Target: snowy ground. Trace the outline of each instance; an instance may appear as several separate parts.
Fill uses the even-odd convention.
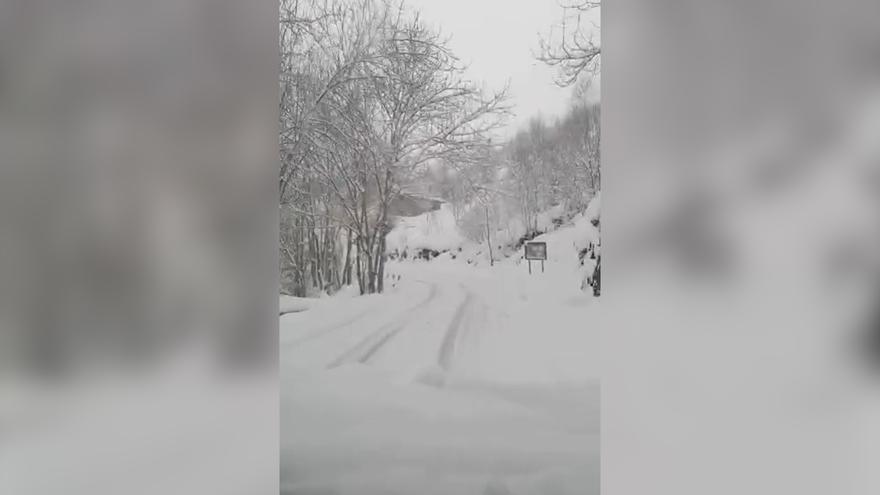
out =
[[[526,263],[511,258],[493,266],[469,266],[460,259],[389,263],[385,294],[354,298],[350,293],[313,301],[306,310],[281,316],[281,486],[285,494],[446,495],[590,494],[599,492],[599,441],[598,330],[592,323],[600,301],[578,290],[581,277],[570,256],[555,261],[551,255],[542,274],[539,261],[529,276]],[[562,236],[547,243],[551,252],[570,241]]]

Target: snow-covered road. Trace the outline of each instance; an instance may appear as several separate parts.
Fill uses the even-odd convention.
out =
[[[599,301],[578,291],[578,274],[568,264],[547,262],[546,272],[529,275],[526,266],[510,259],[493,267],[473,267],[459,261],[440,259],[430,262],[389,263],[385,294],[360,297],[342,295],[313,302],[308,310],[280,317],[282,493],[397,494],[598,494],[599,402],[598,371],[598,332],[593,321]]]

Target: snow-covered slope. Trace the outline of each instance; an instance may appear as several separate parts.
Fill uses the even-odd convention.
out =
[[[536,242],[547,242],[548,261],[563,263],[570,267],[579,266],[578,252],[592,245],[598,245],[600,241],[599,229],[592,223],[599,218],[601,197],[597,194],[584,212],[578,214],[559,227],[554,226],[553,219],[562,218],[563,210],[558,207],[546,211],[539,215],[539,229],[546,231],[532,240]],[[521,263],[523,256],[523,248],[515,245],[524,233],[526,228],[522,227],[512,235],[507,235],[501,230],[493,240],[493,255],[496,262],[509,263]],[[488,249],[484,241],[483,243],[468,243],[463,246],[463,253],[456,258],[479,266],[488,263]],[[592,261],[586,261],[584,269],[592,270]]]
[[[573,262],[577,260],[577,255],[579,251],[599,242],[599,231],[591,222],[589,214],[578,214],[570,224],[548,233],[537,236],[533,241],[547,243],[547,252],[548,260],[563,262]]]
[[[386,253],[401,253],[405,251],[411,255],[422,248],[439,252],[452,251],[443,258],[452,258],[478,265],[489,262],[489,250],[485,242],[474,242],[466,239],[457,225],[450,205],[444,203],[440,209],[414,217],[401,218],[386,239]],[[559,221],[565,218],[565,205],[558,205],[538,214],[536,221],[538,231],[546,232],[533,240],[548,243],[548,256],[555,261],[577,261],[577,252],[599,242],[599,232],[592,222],[600,217],[601,197],[598,192],[584,211],[558,226]],[[493,256],[496,261],[506,258],[521,259],[521,247],[516,246],[528,230],[521,218],[514,218],[505,222],[492,233]]]
[[[411,253],[421,249],[432,249],[438,251],[450,250],[459,247],[465,241],[458,228],[453,214],[450,205],[443,203],[439,210],[429,212],[413,217],[402,217],[386,238],[386,252],[390,253],[407,251]]]
[[[587,208],[584,214],[590,219],[599,219],[601,212],[601,191],[598,191],[589,203]]]

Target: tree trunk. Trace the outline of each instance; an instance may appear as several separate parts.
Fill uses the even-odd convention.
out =
[[[366,292],[366,282],[363,264],[363,251],[364,253],[363,244],[364,244],[362,235],[359,234],[358,238],[356,258],[355,257],[357,279],[360,293],[363,296]]]
[[[350,229],[347,229],[347,243],[346,252],[343,271],[342,276],[342,284],[346,285],[346,286],[351,284],[351,261],[352,239],[352,233]]]
[[[338,269],[334,269],[338,264],[338,258],[336,250],[336,244],[335,239],[336,235],[336,229],[330,227],[329,221],[325,222],[324,239],[324,257],[323,264],[325,287],[327,289],[338,290]]]
[[[366,261],[368,268],[367,292],[370,294],[376,293],[376,268],[370,253],[369,252],[365,254],[367,258]]]
[[[488,204],[485,206],[486,220],[486,227],[487,243],[489,252],[490,260],[490,266],[494,266],[494,258],[492,249],[492,245],[490,231],[491,233],[490,224],[489,208]]]
[[[311,259],[310,263],[311,267],[312,285],[319,290],[323,290],[323,285],[321,269],[321,256],[319,240],[315,232],[314,224],[311,224],[309,231],[309,237],[311,249]]]
[[[305,297],[306,293],[306,268],[303,229],[304,221],[298,221],[295,227],[295,238],[297,249],[296,251],[297,257],[295,282],[297,286],[297,295],[300,297]]]
[[[384,254],[386,243],[384,234],[379,242],[380,246],[379,251],[377,254],[379,257],[379,266],[377,272],[378,285],[377,289],[380,294],[384,291],[384,280],[385,258],[385,252]]]

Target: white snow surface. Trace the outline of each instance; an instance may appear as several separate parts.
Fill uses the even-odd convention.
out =
[[[411,253],[419,249],[426,248],[440,251],[454,249],[466,242],[458,228],[450,205],[444,202],[439,210],[428,212],[415,217],[404,217],[399,219],[396,226],[386,237],[386,252],[390,253],[396,251],[401,252],[405,250]]]
[[[532,263],[532,275],[521,253],[509,251],[489,267],[487,246],[463,240],[448,205],[422,216],[403,219],[388,237],[388,250],[450,249],[432,261],[388,261],[385,294],[357,297],[357,290],[351,287],[333,296],[312,299],[282,298],[288,308],[309,309],[280,316],[281,415],[281,485],[283,494],[444,495],[599,494],[599,299],[579,290],[584,275],[593,269],[590,259],[581,267],[576,253],[600,238],[591,220],[599,216],[600,200],[598,194],[586,210],[558,229],[535,238],[548,244],[548,261]],[[541,214],[538,220],[546,229],[564,212],[561,206]],[[506,229],[512,237],[521,235],[515,227]]]
[[[445,257],[429,262],[389,262],[385,294],[353,298],[350,293],[320,299],[307,311],[283,315],[280,320],[281,370],[281,493],[498,495],[539,494],[590,494],[599,492],[599,338],[595,322],[600,300],[577,290],[580,282],[569,232],[564,229],[548,235],[549,251],[567,246],[568,255],[549,259],[541,273],[540,263],[533,263],[533,273],[518,259],[478,267]]]
[[[572,224],[551,232],[537,236],[533,241],[547,243],[547,254],[548,260],[561,263],[570,262],[577,259],[577,253],[591,243],[599,243],[599,234],[596,228],[592,225],[590,217],[585,214],[579,214],[572,220]]]
[[[444,203],[439,210],[412,217],[401,218],[386,238],[386,253],[407,253],[410,259],[419,249],[431,249],[439,252],[450,251],[443,258],[454,258],[477,265],[489,263],[489,250],[485,241],[477,243],[467,240],[458,227],[449,204]],[[553,261],[565,262],[569,260],[575,266],[577,252],[587,247],[590,243],[597,244],[599,240],[599,231],[591,224],[592,220],[599,218],[601,205],[601,192],[598,192],[589,203],[585,211],[569,219],[565,216],[565,205],[561,204],[550,208],[537,215],[536,224],[538,231],[547,232],[532,240],[547,242],[549,255]],[[521,259],[522,253],[513,246],[523,237],[527,229],[521,218],[517,217],[504,222],[492,231],[492,255],[496,261],[508,258]],[[562,219],[565,223],[557,229],[554,220]]]
[[[600,218],[601,210],[601,191],[597,191],[595,195],[591,200],[584,214],[588,218],[591,220]]]
[[[280,314],[284,314],[305,311],[311,306],[312,299],[308,298],[298,297],[286,295],[281,295],[279,299],[279,308]]]

